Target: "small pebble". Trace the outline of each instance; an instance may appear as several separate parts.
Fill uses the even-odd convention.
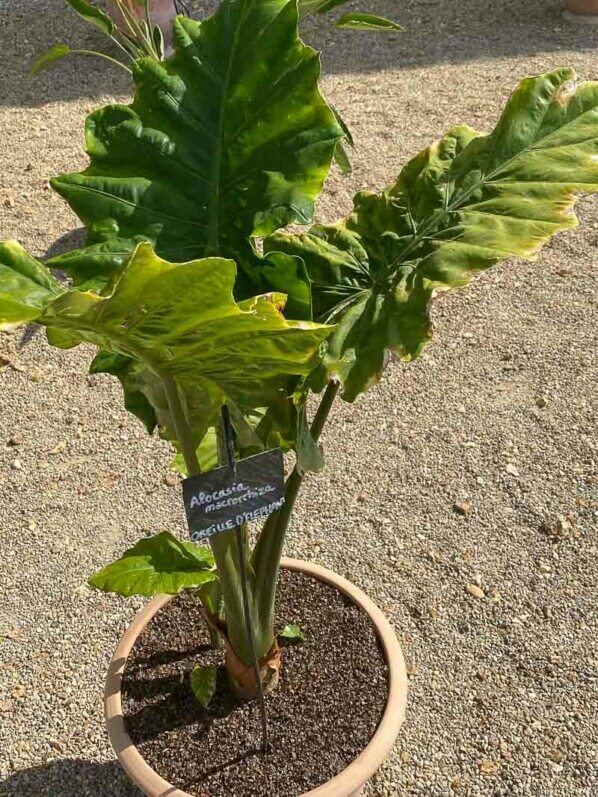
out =
[[[471,584],[467,584],[465,588],[468,594],[478,599],[482,599],[486,596],[482,588],[476,584],[472,583]]]
[[[36,367],[29,376],[30,381],[37,383],[41,383],[44,379],[45,374],[42,369]]]
[[[470,513],[471,509],[471,503],[467,501],[462,500],[460,501],[456,501],[453,505],[454,510],[460,515],[465,516]]]

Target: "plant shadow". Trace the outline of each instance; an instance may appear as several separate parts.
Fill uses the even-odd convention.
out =
[[[0,781],[0,793],[5,797],[77,797],[143,797],[142,793],[131,783],[117,761],[99,762],[80,759],[69,759],[65,758],[42,765],[18,771]]]
[[[323,73],[364,73],[392,69],[415,69],[436,64],[466,64],[472,61],[527,56],[532,57],[539,53],[548,53],[594,51],[598,45],[598,26],[570,23],[562,17],[563,0],[504,0],[500,2],[484,3],[477,0],[404,0],[398,3],[393,0],[368,0],[367,10],[395,19],[405,28],[403,33],[390,35],[353,31],[342,31],[318,21],[309,23],[306,37],[310,44],[323,51]],[[366,5],[362,1],[360,11]]]
[[[123,703],[134,707],[127,711],[125,722],[126,730],[137,745],[179,728],[186,728],[193,737],[197,738],[208,734],[213,723],[224,718],[239,708],[239,699],[229,690],[224,669],[219,667],[216,693],[208,709],[201,707],[192,694],[188,679],[175,675],[128,678],[123,685]],[[255,750],[249,750],[244,755],[254,754]]]
[[[45,260],[58,256],[72,250],[80,248],[84,245],[85,241],[86,232],[85,228],[81,227],[67,232],[55,241],[49,246],[42,259]]]
[[[340,30],[334,27],[335,14],[310,17],[302,24],[302,35],[309,43],[322,50],[325,73],[367,73],[384,69],[409,69],[437,63],[466,63],[472,60],[532,55],[538,52],[593,51],[598,45],[598,27],[568,23],[561,15],[563,0],[503,0],[499,3],[481,3],[476,0],[370,0],[349,6],[397,19],[404,27],[406,32],[392,35]],[[124,71],[95,58],[73,57],[35,78],[29,77],[28,70],[37,56],[52,45],[59,42],[86,49],[107,49],[107,41],[92,27],[82,22],[68,5],[58,0],[30,0],[26,3],[0,4],[0,26],[3,48],[3,69],[0,75],[0,105],[12,107],[39,107],[52,102],[82,99],[99,100],[106,96],[130,96],[131,81]],[[217,0],[194,0],[190,4],[194,16],[201,17],[214,10]]]

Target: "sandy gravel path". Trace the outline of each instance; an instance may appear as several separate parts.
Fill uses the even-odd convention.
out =
[[[391,368],[381,386],[352,407],[339,405],[326,435],[328,470],[307,484],[288,542],[288,552],[332,567],[361,585],[393,619],[409,662],[411,686],[408,720],[393,756],[367,791],[372,796],[591,797],[598,781],[597,523],[598,495],[596,408],[598,315],[595,271],[598,249],[598,202],[586,201],[580,205],[581,228],[549,245],[535,264],[509,263],[483,276],[465,292],[444,296],[435,308],[436,340],[417,365]],[[85,579],[144,533],[164,528],[184,531],[179,492],[165,484],[168,451],[122,410],[118,386],[112,380],[84,375],[90,351],[56,352],[39,335],[24,345],[16,335],[0,335],[0,352],[14,363],[0,372],[0,794],[10,797],[114,797],[136,794],[113,760],[102,724],[100,698],[108,656],[137,606],[89,591]],[[487,129],[520,76],[571,63],[583,77],[598,78],[598,32],[569,25],[559,18],[557,1],[404,0],[397,4],[372,1],[360,5],[395,15],[409,30],[401,38],[335,33],[318,22],[308,36],[326,49],[324,88],[352,127],[358,144],[352,177],[334,176],[319,213],[329,220],[347,211],[356,188],[377,188],[394,178],[404,160],[457,121]],[[127,79],[91,61],[72,62],[34,82],[23,75],[33,53],[58,40],[97,42],[57,0],[0,0],[0,238],[15,237],[40,256],[72,240],[75,220],[61,200],[45,187],[49,175],[83,166],[82,132],[85,113],[100,103],[127,98]],[[466,586],[480,586],[486,597],[475,598]],[[465,516],[455,510],[455,501],[471,505]],[[22,445],[7,447],[11,435],[22,435]]]

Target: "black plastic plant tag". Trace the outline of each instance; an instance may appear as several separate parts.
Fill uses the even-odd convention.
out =
[[[283,455],[281,449],[273,449],[236,462],[236,473],[228,465],[204,474],[186,479],[183,483],[183,495],[191,539],[197,542],[221,532],[232,530],[243,523],[263,519],[284,505],[284,480]]]

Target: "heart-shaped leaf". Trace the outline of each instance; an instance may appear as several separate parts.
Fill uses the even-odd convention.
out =
[[[208,708],[213,698],[216,691],[217,679],[217,668],[214,666],[196,666],[192,671],[190,677],[190,683],[193,694],[198,701],[204,708]]]
[[[494,132],[486,137],[464,126],[451,129],[442,140],[419,154],[404,168],[396,183],[379,195],[363,193],[356,195],[353,214],[336,224],[315,227],[305,235],[275,234],[265,241],[265,248],[301,256],[311,277],[314,318],[338,324],[329,344],[324,379],[334,375],[344,383],[344,398],[350,401],[379,380],[391,353],[407,361],[416,357],[431,336],[429,310],[434,291],[466,285],[475,273],[512,256],[533,259],[549,237],[578,224],[573,208],[577,194],[598,192],[598,82],[577,83],[574,70],[564,69],[524,80],[509,101]]]
[[[138,595],[149,597],[159,594],[176,594],[185,589],[194,589],[216,580],[213,556],[209,548],[181,542],[168,532],[162,532],[156,536],[142,540],[115,561],[89,579],[89,584],[97,589],[126,596]]]

